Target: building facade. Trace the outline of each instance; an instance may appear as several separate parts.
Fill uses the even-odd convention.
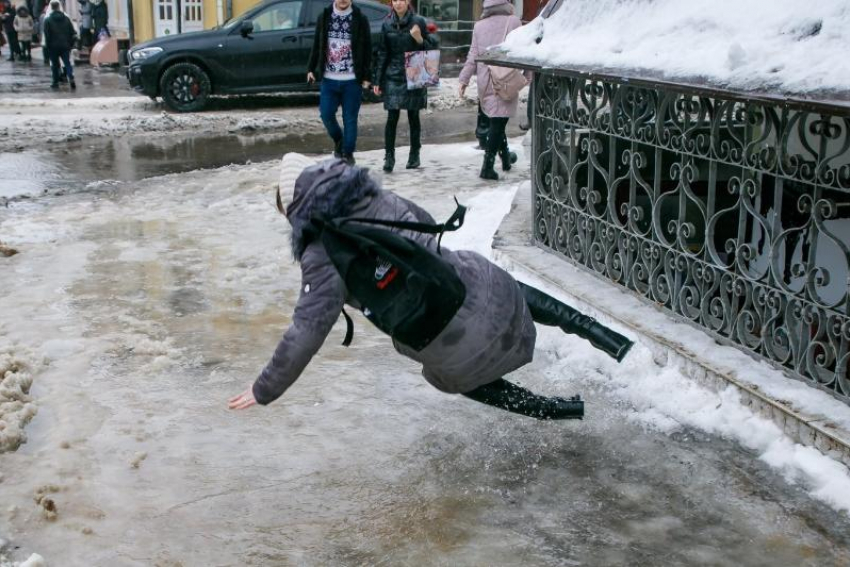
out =
[[[134,44],[169,35],[210,29],[240,15],[262,0],[106,0],[110,6],[110,14],[115,13],[116,29],[125,30],[123,36]],[[414,4],[420,14],[435,21],[439,27],[443,46],[449,59],[453,51],[464,57],[468,48],[474,23],[481,13],[483,0],[414,0]],[[515,0],[516,13],[525,21],[533,19],[547,0]],[[380,0],[389,5],[391,0]]]

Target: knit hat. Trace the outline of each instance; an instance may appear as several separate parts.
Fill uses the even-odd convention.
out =
[[[290,237],[293,256],[298,262],[312,237],[310,227],[312,218],[331,219],[347,216],[362,199],[377,194],[380,188],[377,182],[371,177],[366,169],[350,165],[338,158],[326,159],[320,162],[315,162],[300,154],[287,154],[283,160],[281,171],[281,181],[278,193],[278,208],[282,210],[285,205],[285,215],[291,227]],[[295,172],[295,183],[290,182]]]
[[[282,156],[278,190],[278,199],[282,207],[285,207],[291,203],[293,199],[293,193],[296,181],[303,170],[317,163],[317,161],[302,154],[293,152],[290,152]]]

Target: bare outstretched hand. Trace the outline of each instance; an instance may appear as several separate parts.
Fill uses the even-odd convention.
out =
[[[246,409],[256,404],[257,403],[251,387],[237,395],[229,399],[228,404],[229,409],[239,410]]]

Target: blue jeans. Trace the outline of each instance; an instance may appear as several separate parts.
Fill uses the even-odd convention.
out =
[[[361,104],[361,87],[356,79],[342,81],[324,78],[321,83],[319,104],[321,119],[328,133],[335,143],[342,141],[342,154],[352,155],[355,151],[357,135],[357,124],[359,111]],[[341,105],[342,111],[344,131],[340,127],[335,114]]]
[[[60,57],[64,67],[65,73],[69,81],[74,81],[73,68],[70,58],[70,50],[57,50],[53,49],[49,51],[49,57],[51,65],[52,75],[52,81],[55,86],[59,83],[60,75]]]

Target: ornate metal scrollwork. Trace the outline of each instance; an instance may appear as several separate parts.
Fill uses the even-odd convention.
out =
[[[638,295],[750,353],[762,357],[850,403],[850,118],[838,110],[833,114],[733,95],[699,94],[679,86],[643,86],[568,72],[565,76],[537,73],[534,84],[534,234],[537,241],[586,269],[626,287]]]

